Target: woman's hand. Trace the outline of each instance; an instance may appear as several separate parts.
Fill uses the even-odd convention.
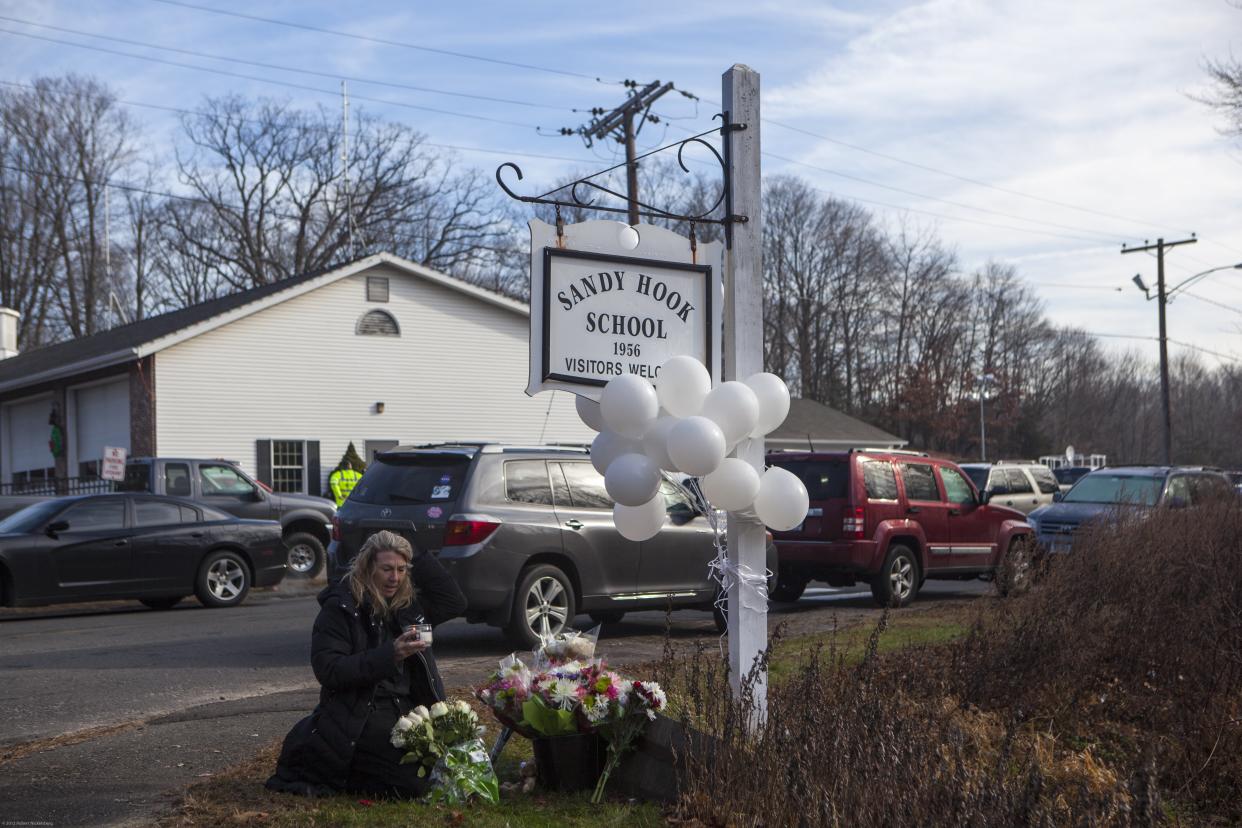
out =
[[[395,659],[399,664],[414,654],[429,649],[430,643],[419,639],[417,631],[407,630],[394,640],[394,647]]]

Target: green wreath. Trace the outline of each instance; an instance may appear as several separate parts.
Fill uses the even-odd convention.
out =
[[[65,451],[64,442],[64,435],[62,430],[59,425],[51,425],[50,438],[48,444],[50,452],[54,458],[59,458],[63,456]]]

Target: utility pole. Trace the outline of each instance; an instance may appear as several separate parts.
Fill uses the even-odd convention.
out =
[[[724,380],[740,380],[763,370],[761,149],[760,142],[760,75],[752,69],[737,63],[722,76],[722,99],[726,126],[721,139],[726,145],[728,201],[731,212],[747,219],[731,224],[725,268],[725,312],[723,366]],[[767,648],[767,605],[745,600],[746,586],[736,577],[731,583],[728,595],[728,646],[731,682],[736,693],[759,655]],[[727,529],[727,553],[731,563],[743,573],[764,573],[766,569],[765,527],[755,519],[731,513]],[[741,441],[734,455],[752,466],[762,476],[765,465],[764,437]],[[761,720],[766,715],[767,689],[766,674],[760,674],[751,690],[756,712]]]
[[[1121,254],[1156,250],[1158,271],[1157,293],[1159,326],[1159,344],[1163,421],[1163,446],[1164,464],[1172,465],[1172,432],[1171,409],[1168,363],[1168,345],[1166,323],[1166,308],[1167,300],[1165,283],[1164,254],[1166,249],[1186,244],[1197,243],[1197,238],[1192,234],[1190,238],[1169,242],[1160,237],[1154,245],[1146,243],[1141,247],[1127,247],[1123,245]]]
[[[574,129],[561,127],[560,135],[580,135],[589,148],[595,140],[602,140],[610,136],[625,147],[627,175],[628,223],[632,226],[639,224],[638,187],[635,141],[644,124],[648,122],[659,123],[659,117],[649,111],[654,102],[667,93],[674,90],[674,84],[654,81],[639,90],[637,81],[627,80],[623,83],[630,91],[628,99],[616,108],[607,112],[600,107],[591,110],[594,117],[589,124]],[[689,93],[678,90],[684,97],[695,98]]]
[[[356,257],[355,238],[355,226],[352,208],[352,193],[349,177],[349,165],[350,161],[349,148],[349,105],[346,81],[341,80],[342,104],[342,159],[346,209],[346,218],[350,259]]]

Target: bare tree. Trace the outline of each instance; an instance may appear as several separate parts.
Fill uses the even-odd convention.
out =
[[[441,270],[469,269],[504,241],[505,229],[494,189],[478,171],[460,168],[452,159],[425,148],[422,135],[403,125],[386,123],[358,111],[352,124],[348,163],[343,158],[339,121],[325,110],[303,111],[270,101],[254,103],[238,97],[208,99],[199,113],[182,118],[190,150],[177,152],[179,178],[205,206],[205,211],[178,211],[169,230],[180,237],[180,246],[236,290],[337,264],[351,257],[387,250]],[[193,229],[182,220],[194,217]]]
[[[27,287],[28,299],[36,297],[29,290],[42,291],[37,297],[51,303],[54,316],[44,308],[34,310],[35,342],[65,334],[72,336],[91,335],[99,326],[108,307],[111,278],[104,265],[109,255],[104,243],[109,182],[120,175],[131,159],[136,126],[116,104],[113,94],[95,80],[73,76],[35,79],[30,90],[7,92],[3,99],[3,120],[10,173],[16,173],[17,195],[33,222],[28,233],[19,227],[14,231],[37,249],[21,257],[27,267],[39,262],[25,277],[38,280],[40,288]],[[32,334],[29,324],[23,327],[24,340]],[[24,289],[14,285],[16,299]]]

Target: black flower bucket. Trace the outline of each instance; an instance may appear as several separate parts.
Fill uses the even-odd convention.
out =
[[[598,734],[590,733],[551,737],[539,737],[532,740],[536,767],[536,776],[539,784],[544,790],[566,792],[594,790],[606,762],[606,743]]]

